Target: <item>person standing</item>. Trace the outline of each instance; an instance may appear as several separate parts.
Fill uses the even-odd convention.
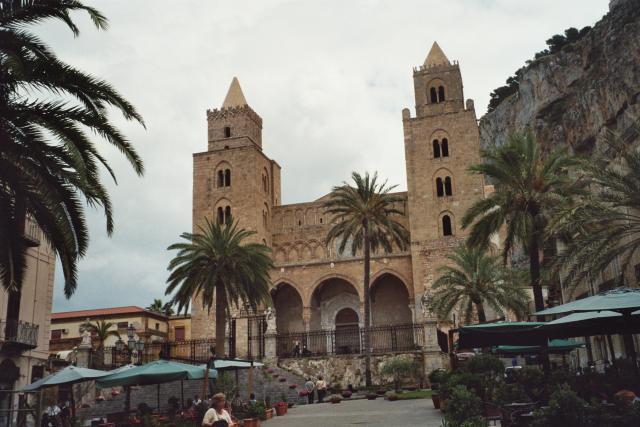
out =
[[[304,385],[305,389],[307,393],[308,404],[312,404],[314,402],[314,398],[315,384],[311,378],[309,376],[306,381]]]
[[[324,380],[322,376],[318,376],[318,379],[315,385],[317,390],[318,396],[318,403],[323,403],[323,400],[326,395],[327,389],[327,384]]]

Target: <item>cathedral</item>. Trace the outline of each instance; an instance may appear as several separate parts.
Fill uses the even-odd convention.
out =
[[[281,204],[281,166],[263,151],[262,118],[247,103],[238,81],[234,78],[221,108],[207,111],[208,135],[208,150],[193,154],[193,231],[208,218],[222,223],[232,214],[241,227],[257,232],[251,237],[271,248],[275,267],[271,272],[273,307],[256,312],[242,308],[233,311],[228,326],[228,354],[240,357],[263,357],[272,350],[279,357],[291,356],[292,348],[302,348],[309,355],[324,354],[361,353],[360,329],[363,325],[363,261],[360,255],[352,256],[350,252],[338,253],[337,244],[325,245],[325,237],[333,224],[321,206],[328,196],[304,203]],[[406,107],[402,112],[407,183],[407,191],[401,193],[400,220],[410,231],[410,244],[407,250],[372,254],[371,271],[371,316],[373,329],[394,332],[372,339],[373,349],[403,349],[403,341],[410,341],[406,348],[419,348],[413,325],[423,325],[431,320],[435,331],[435,322],[425,304],[431,295],[430,289],[448,252],[465,241],[465,232],[459,227],[463,213],[486,192],[482,177],[468,173],[467,167],[480,161],[479,133],[473,101],[464,99],[462,79],[458,61],[450,61],[438,45],[434,42],[423,64],[413,69],[415,100],[415,113]],[[192,338],[213,338],[215,334],[214,307],[209,313],[197,298],[192,305]],[[264,339],[270,332],[277,337],[275,349],[265,348]]]

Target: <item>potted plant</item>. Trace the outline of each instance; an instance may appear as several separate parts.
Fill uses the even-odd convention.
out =
[[[333,394],[329,396],[328,399],[332,404],[336,404],[341,402],[342,401],[342,397],[340,395],[336,394]]]
[[[273,378],[278,378],[279,376],[279,374],[277,373],[272,373]]]
[[[298,395],[300,396],[298,397],[307,397],[309,393],[308,392],[306,389],[302,389],[304,390],[299,391]]]
[[[288,406],[289,408],[287,401],[288,401],[287,396],[285,392],[282,392],[281,395],[281,403],[283,404],[285,415],[288,411]]]
[[[429,381],[432,390],[439,390],[441,384],[443,384],[448,379],[449,373],[445,370],[440,368],[432,371],[428,376]]]
[[[265,371],[269,374],[274,374],[275,372],[276,371],[272,368],[269,368]]]
[[[295,389],[297,388],[297,384],[290,384],[289,387],[291,389]]]
[[[394,392],[389,392],[385,394],[385,399],[389,401],[394,401],[398,400],[398,394]]]
[[[377,395],[382,396],[384,396],[387,391],[387,389],[381,388],[376,391]]]
[[[441,407],[441,403],[440,396],[439,392],[435,391],[433,393],[432,391],[431,397],[434,407],[434,409],[440,409]]]
[[[368,393],[366,396],[367,399],[370,400],[374,400],[379,396],[375,393]]]
[[[341,394],[343,398],[350,398],[352,396],[352,392],[349,390],[343,390]]]
[[[269,408],[265,407],[265,417],[268,421],[268,419],[272,419],[274,416],[274,412],[275,414],[274,408]]]
[[[393,378],[394,388],[397,393],[400,389],[400,384],[402,379],[414,375],[419,368],[419,364],[414,360],[399,356],[391,359],[384,363],[381,368],[380,373],[385,376],[390,376]]]
[[[247,414],[248,418],[243,419],[243,423],[244,427],[260,427],[260,419],[266,419],[265,407],[261,404],[254,403],[248,406],[247,410]]]
[[[275,404],[275,409],[277,416],[284,416],[286,412],[288,406],[286,402],[279,402]]]
[[[284,377],[280,377],[279,380],[281,382],[285,382],[288,380]]]

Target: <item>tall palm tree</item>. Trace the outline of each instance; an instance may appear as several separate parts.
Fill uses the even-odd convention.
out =
[[[355,186],[345,183],[332,189],[328,201],[323,204],[327,213],[331,215],[333,225],[326,238],[326,243],[329,244],[334,241],[339,241],[338,252],[343,253],[349,244],[353,257],[361,250],[364,258],[364,322],[365,328],[364,341],[366,364],[365,379],[367,387],[371,385],[371,353],[369,329],[371,325],[370,300],[370,263],[371,251],[375,252],[382,248],[385,252],[391,252],[394,245],[404,251],[409,241],[409,231],[393,217],[404,214],[395,207],[396,203],[404,201],[400,195],[390,193],[396,186],[390,186],[385,182],[380,183],[376,172],[371,177],[368,172],[363,176],[353,171],[352,176]]]
[[[591,277],[596,277],[617,259],[621,272],[625,272],[630,264],[640,252],[640,153],[634,143],[640,140],[640,121],[636,121],[624,132],[620,134],[608,132],[602,140],[601,151],[595,153],[589,158],[582,161],[579,168],[582,178],[591,190],[589,194],[579,199],[577,203],[562,211],[553,225],[565,238],[565,247],[556,258],[554,264],[555,269],[561,272],[564,286],[573,292],[578,285]]]
[[[81,327],[85,328],[92,332],[92,336],[98,341],[98,349],[102,349],[104,347],[104,343],[110,336],[114,336],[120,339],[120,335],[117,330],[110,329],[117,324],[103,320],[99,320],[93,323],[88,320],[81,325]]]
[[[131,104],[110,85],[61,61],[49,47],[29,30],[29,25],[49,19],[60,20],[77,36],[79,31],[70,13],[76,11],[86,12],[98,30],[106,29],[107,20],[101,13],[77,0],[8,0],[0,6],[0,283],[9,293],[9,318],[17,318],[28,243],[24,236],[27,214],[35,220],[60,261],[65,281],[64,292],[69,298],[77,287],[77,261],[85,254],[88,244],[88,232],[83,203],[103,208],[105,214],[107,234],[111,234],[114,226],[111,201],[99,174],[103,167],[115,181],[114,172],[89,136],[96,134],[123,153],[137,174],[143,174],[143,164],[131,144],[108,118],[109,106],[119,110],[127,120],[134,120],[144,125],[142,118]]]
[[[273,267],[269,248],[262,244],[245,242],[256,232],[239,229],[237,222],[229,221],[225,225],[220,225],[207,219],[205,225],[199,228],[199,233],[184,233],[180,236],[186,241],[171,245],[168,249],[178,251],[176,255],[170,262],[168,268],[171,272],[167,282],[166,295],[175,293],[171,300],[172,304],[176,304],[178,313],[188,308],[193,298],[201,295],[203,306],[210,310],[215,300],[216,340],[215,354],[219,357],[224,356],[225,328],[230,305],[246,304],[254,309],[261,303],[271,304],[269,270]]]
[[[174,315],[173,304],[170,300],[164,304],[161,299],[154,299],[153,303],[146,307],[146,309],[154,312],[162,314],[168,317]]]
[[[471,323],[475,308],[480,323],[486,322],[485,304],[501,315],[506,315],[505,310],[511,310],[519,318],[525,316],[528,306],[529,298],[520,281],[522,275],[503,267],[498,257],[488,256],[484,249],[472,248],[464,245],[455,249],[447,258],[452,263],[438,269],[440,276],[433,285],[434,293],[430,305],[432,309],[440,319],[447,319],[455,309],[461,308],[464,313],[464,323]]]
[[[471,227],[468,242],[472,247],[486,248],[492,235],[506,225],[505,238],[503,244],[503,257],[505,261],[516,245],[521,244],[528,254],[530,278],[536,310],[543,310],[544,304],[541,283],[540,253],[544,241],[551,212],[559,206],[569,202],[578,189],[568,173],[568,168],[576,164],[575,158],[568,155],[565,147],[558,147],[548,153],[543,152],[531,129],[521,133],[512,133],[504,145],[492,147],[482,151],[483,163],[469,167],[471,172],[488,176],[496,190],[485,198],[477,201],[471,206],[462,219],[462,229]]]

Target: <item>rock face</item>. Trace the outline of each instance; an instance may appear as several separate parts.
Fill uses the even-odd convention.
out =
[[[533,128],[539,140],[548,148],[561,144],[568,144],[578,151],[589,150],[604,130],[623,131],[636,116],[640,118],[640,0],[620,0],[610,3],[610,11],[580,40],[563,48],[560,52],[546,56],[532,63],[521,77],[518,92],[502,102],[495,110],[480,119],[481,146],[503,143],[511,129],[519,130],[529,126]]]

